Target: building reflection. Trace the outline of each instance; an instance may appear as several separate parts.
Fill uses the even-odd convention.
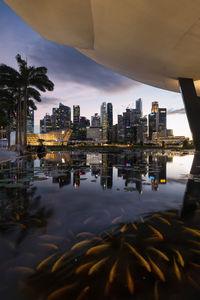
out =
[[[100,183],[103,189],[111,189],[113,185],[113,168],[114,160],[113,155],[105,153],[103,154],[102,155],[102,161],[101,174],[101,178]]]
[[[147,164],[146,155],[142,152],[136,152],[137,153],[123,155],[119,156],[118,163],[119,167],[118,168],[118,178],[122,177],[125,183],[125,187],[127,187],[131,185],[131,184],[135,184],[135,189],[140,195],[142,192],[142,176],[145,176],[147,172]]]
[[[148,161],[149,161],[148,167],[149,169],[149,178],[151,179],[152,189],[154,191],[158,191],[159,187],[159,184],[165,184],[167,183],[166,172],[166,165],[168,161],[172,162],[172,160],[171,156],[168,160],[168,156],[164,155],[154,155],[150,153]]]
[[[166,174],[167,166],[166,168],[167,163],[172,161],[173,157],[162,153],[138,151],[139,152],[125,152],[116,155],[111,153],[81,153],[72,152],[71,154],[62,152],[48,154],[40,160],[40,166],[43,170],[44,174],[52,178],[52,183],[57,184],[61,187],[73,184],[74,187],[77,188],[81,185],[81,177],[89,173],[96,181],[100,176],[100,185],[104,190],[113,188],[113,176],[114,168],[117,172],[117,177],[123,179],[125,189],[139,192],[137,193],[142,194],[144,177],[149,177],[153,192],[159,190],[159,185],[167,184],[167,178]],[[73,183],[72,182],[71,177],[73,177]]]

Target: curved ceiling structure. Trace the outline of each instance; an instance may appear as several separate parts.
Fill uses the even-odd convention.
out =
[[[181,77],[194,79],[197,92],[200,92],[200,0],[170,0],[166,1],[156,0],[48,0],[5,0],[6,3],[27,23],[43,37],[49,40],[74,47],[89,57],[103,65],[111,69],[137,81],[160,88],[173,91],[179,91],[178,82],[177,78]]]

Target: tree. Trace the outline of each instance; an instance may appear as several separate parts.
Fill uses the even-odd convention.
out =
[[[0,126],[5,127],[7,131],[8,147],[9,150],[10,148],[10,142],[11,124],[12,119],[14,116],[16,106],[14,94],[10,91],[9,90],[0,88]]]
[[[17,54],[16,58],[18,66],[18,71],[11,67],[4,64],[0,64],[0,87],[7,88],[11,92],[15,94],[16,104],[16,142],[22,143],[21,138],[22,127],[23,129],[23,145],[26,146],[27,142],[27,114],[29,106],[34,106],[34,101],[41,102],[41,96],[39,91],[44,92],[49,91],[53,91],[54,85],[52,81],[48,78],[47,73],[47,67],[40,67],[28,66],[27,61],[23,60],[19,54]]]

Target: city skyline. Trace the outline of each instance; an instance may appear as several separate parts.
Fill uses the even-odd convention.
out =
[[[64,143],[64,136],[68,134],[70,142],[75,143],[79,142],[94,143],[112,143],[133,144],[142,145],[151,143],[156,144],[181,144],[185,141],[187,144],[188,138],[184,136],[175,136],[173,129],[167,126],[167,108],[161,107],[157,101],[152,102],[151,110],[148,115],[143,115],[143,109],[142,99],[140,98],[135,101],[135,108],[127,107],[123,113],[117,116],[117,123],[113,125],[113,107],[112,103],[101,102],[100,111],[100,116],[98,113],[94,113],[89,120],[86,116],[81,115],[81,107],[78,105],[73,105],[73,118],[71,115],[71,108],[60,103],[58,108],[53,108],[51,115],[47,114],[40,121],[40,134],[47,134],[42,137],[46,142],[50,143],[52,139],[53,135],[57,136],[56,141],[59,142]],[[33,141],[33,137],[31,134],[29,142]],[[39,136],[36,133],[34,137]],[[63,136],[62,141],[59,139]]]
[[[114,123],[116,123],[116,116],[122,113],[125,107],[139,98],[143,98],[143,111],[144,115],[148,113],[151,107],[151,102],[158,101],[161,107],[166,107],[168,111],[168,120],[169,128],[174,128],[174,135],[183,135],[191,137],[191,135],[182,102],[181,95],[177,93],[169,92],[148,86],[131,80],[109,70],[97,64],[81,54],[76,50],[72,48],[55,44],[43,39],[26,24],[1,0],[0,1],[0,30],[3,46],[0,50],[0,61],[15,67],[15,54],[20,53],[27,58],[28,62],[38,65],[46,65],[49,71],[50,78],[55,82],[55,92],[44,94],[42,103],[37,105],[38,109],[35,113],[35,117],[36,131],[39,131],[39,121],[46,112],[51,113],[52,108],[60,102],[68,106],[78,103],[82,106],[82,114],[88,118],[95,112],[99,112],[99,107],[103,101],[110,102],[115,106],[114,117]]]

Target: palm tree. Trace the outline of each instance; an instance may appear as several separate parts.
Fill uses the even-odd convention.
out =
[[[17,115],[16,126],[18,130],[16,130],[16,141],[20,140],[20,136],[23,126],[23,145],[26,146],[27,142],[27,113],[29,105],[35,101],[41,102],[41,96],[39,92],[53,91],[54,85],[52,81],[48,78],[47,73],[47,67],[40,67],[28,66],[27,61],[23,60],[20,54],[17,54],[16,58],[18,66],[18,71],[11,67],[4,64],[0,64],[0,86],[10,89],[11,92],[15,91],[16,96],[17,100]],[[22,111],[23,113],[23,123],[22,120]],[[29,102],[30,99],[33,102]]]
[[[8,145],[8,149],[10,149],[10,140],[11,126],[11,122],[14,117],[15,109],[16,107],[15,96],[12,92],[7,89],[4,89],[0,88],[0,126],[5,127],[6,127],[7,133]]]
[[[29,93],[31,93],[31,97],[37,101],[41,101],[40,96],[40,94],[38,94],[38,90],[44,92],[49,91],[53,91],[54,87],[54,83],[50,81],[47,75],[47,68],[45,67],[39,67],[29,66],[27,65],[27,61],[23,60],[19,54],[16,57],[16,59],[18,64],[20,75],[21,86],[23,93],[24,102],[23,113],[23,123],[24,141],[24,146],[26,146],[27,142],[27,115],[28,101]]]

